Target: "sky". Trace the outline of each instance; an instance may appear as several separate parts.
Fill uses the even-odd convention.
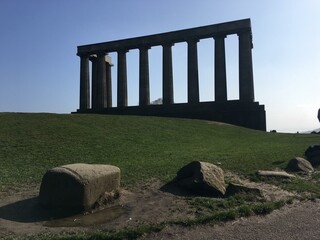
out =
[[[261,1],[247,0],[164,0],[160,1],[150,0],[31,0],[0,0],[0,112],[36,112],[69,113],[79,108],[79,90],[80,58],[76,55],[77,46],[141,36],[237,20],[247,18],[251,19],[253,39],[253,64],[255,95],[255,100],[264,105],[266,110],[267,129],[282,132],[301,132],[319,128],[320,124],[317,118],[317,112],[320,107],[320,10],[320,0],[265,0]],[[205,39],[198,43],[199,74],[200,82],[200,101],[214,101],[213,39]],[[178,43],[173,48],[174,94],[175,102],[187,102],[186,71],[187,43]],[[239,99],[238,68],[238,40],[236,35],[231,35],[226,38],[226,52],[228,99]],[[154,100],[162,96],[162,47],[154,47],[149,50],[150,82],[150,99]],[[127,53],[128,76],[128,95],[129,105],[138,105],[138,50],[132,50]],[[114,63],[112,71],[113,106],[116,106],[116,70],[117,54],[110,53]]]

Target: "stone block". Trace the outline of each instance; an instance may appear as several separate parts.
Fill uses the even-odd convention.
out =
[[[89,210],[102,195],[107,192],[117,191],[120,187],[120,169],[117,167],[109,165],[96,165],[77,163],[78,164],[73,164],[57,167],[47,171],[43,177],[39,195],[40,203],[45,207],[56,207],[79,211]]]

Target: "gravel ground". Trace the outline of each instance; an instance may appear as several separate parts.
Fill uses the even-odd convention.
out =
[[[274,212],[266,216],[255,216],[217,225],[204,225],[191,228],[175,227],[168,227],[159,233],[146,236],[140,239],[185,239],[224,239],[222,240],[230,239],[243,239],[250,240],[259,239],[288,240],[295,239],[299,240],[304,239],[320,239],[320,200],[297,203],[283,207],[282,209],[274,211]]]

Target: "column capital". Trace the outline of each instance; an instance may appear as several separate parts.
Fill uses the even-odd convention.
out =
[[[89,58],[91,54],[89,53],[77,53],[77,57],[78,56],[81,58]]]
[[[252,33],[251,28],[243,28],[245,29],[241,29],[236,32],[236,33],[238,36],[244,34],[250,34],[251,36]]]
[[[223,39],[227,37],[227,35],[225,34],[216,34],[214,36],[213,34],[213,38],[216,40],[217,39]]]
[[[100,51],[96,53],[96,56],[99,57],[106,56],[107,54],[108,53],[104,51]]]
[[[147,45],[141,45],[140,47],[139,45],[139,50],[149,50],[151,47]]]
[[[97,55],[93,54],[95,55],[90,55],[89,58],[90,61],[94,61],[97,60]]]
[[[195,38],[191,38],[193,39],[189,39],[185,41],[189,44],[194,44],[200,41],[198,40],[200,39]]]
[[[130,50],[123,48],[121,48],[117,50],[117,53],[126,53]]]
[[[170,47],[174,46],[175,43],[167,42],[168,43],[164,43],[163,42],[162,47]]]

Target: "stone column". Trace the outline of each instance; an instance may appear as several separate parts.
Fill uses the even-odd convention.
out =
[[[188,41],[188,72],[187,70],[188,76],[188,103],[198,103],[199,101],[199,88],[198,67],[198,63],[197,48],[197,44],[198,40],[194,39]]]
[[[89,65],[89,56],[85,55],[81,55],[80,58],[80,103],[79,109],[80,111],[84,111],[90,108],[90,92]]]
[[[215,65],[215,101],[221,102],[223,101],[227,101],[227,89],[226,74],[226,70],[225,49],[225,35],[216,35],[218,36],[214,36],[215,42],[215,61],[214,59]]]
[[[138,50],[140,51],[139,58],[139,106],[145,106],[150,104],[149,82],[149,72],[148,53],[148,47],[142,47]]]
[[[173,83],[173,77],[172,58],[172,48],[173,44],[164,44],[163,47],[163,104],[167,105],[169,104],[173,104],[174,102]]]
[[[106,55],[105,59],[106,63],[106,88],[107,106],[108,108],[112,107],[112,84],[111,67],[113,66],[111,60],[110,56]]]
[[[239,39],[239,92],[240,100],[242,101],[253,102],[254,100],[254,87],[253,78],[252,55],[252,47],[253,49],[252,40],[252,36],[250,31],[245,31],[247,32],[242,32],[238,33]]]
[[[91,55],[89,59],[92,63],[92,83],[91,106],[92,104],[91,108],[94,110],[98,109],[97,108],[97,75],[97,58],[94,54],[92,57]]]
[[[99,110],[103,110],[106,106],[106,70],[105,57],[105,53],[98,53],[97,56],[97,109]]]
[[[127,50],[119,50],[118,53],[118,60],[117,85],[117,107],[124,107],[128,105],[127,100],[127,75],[126,58],[126,54]]]

